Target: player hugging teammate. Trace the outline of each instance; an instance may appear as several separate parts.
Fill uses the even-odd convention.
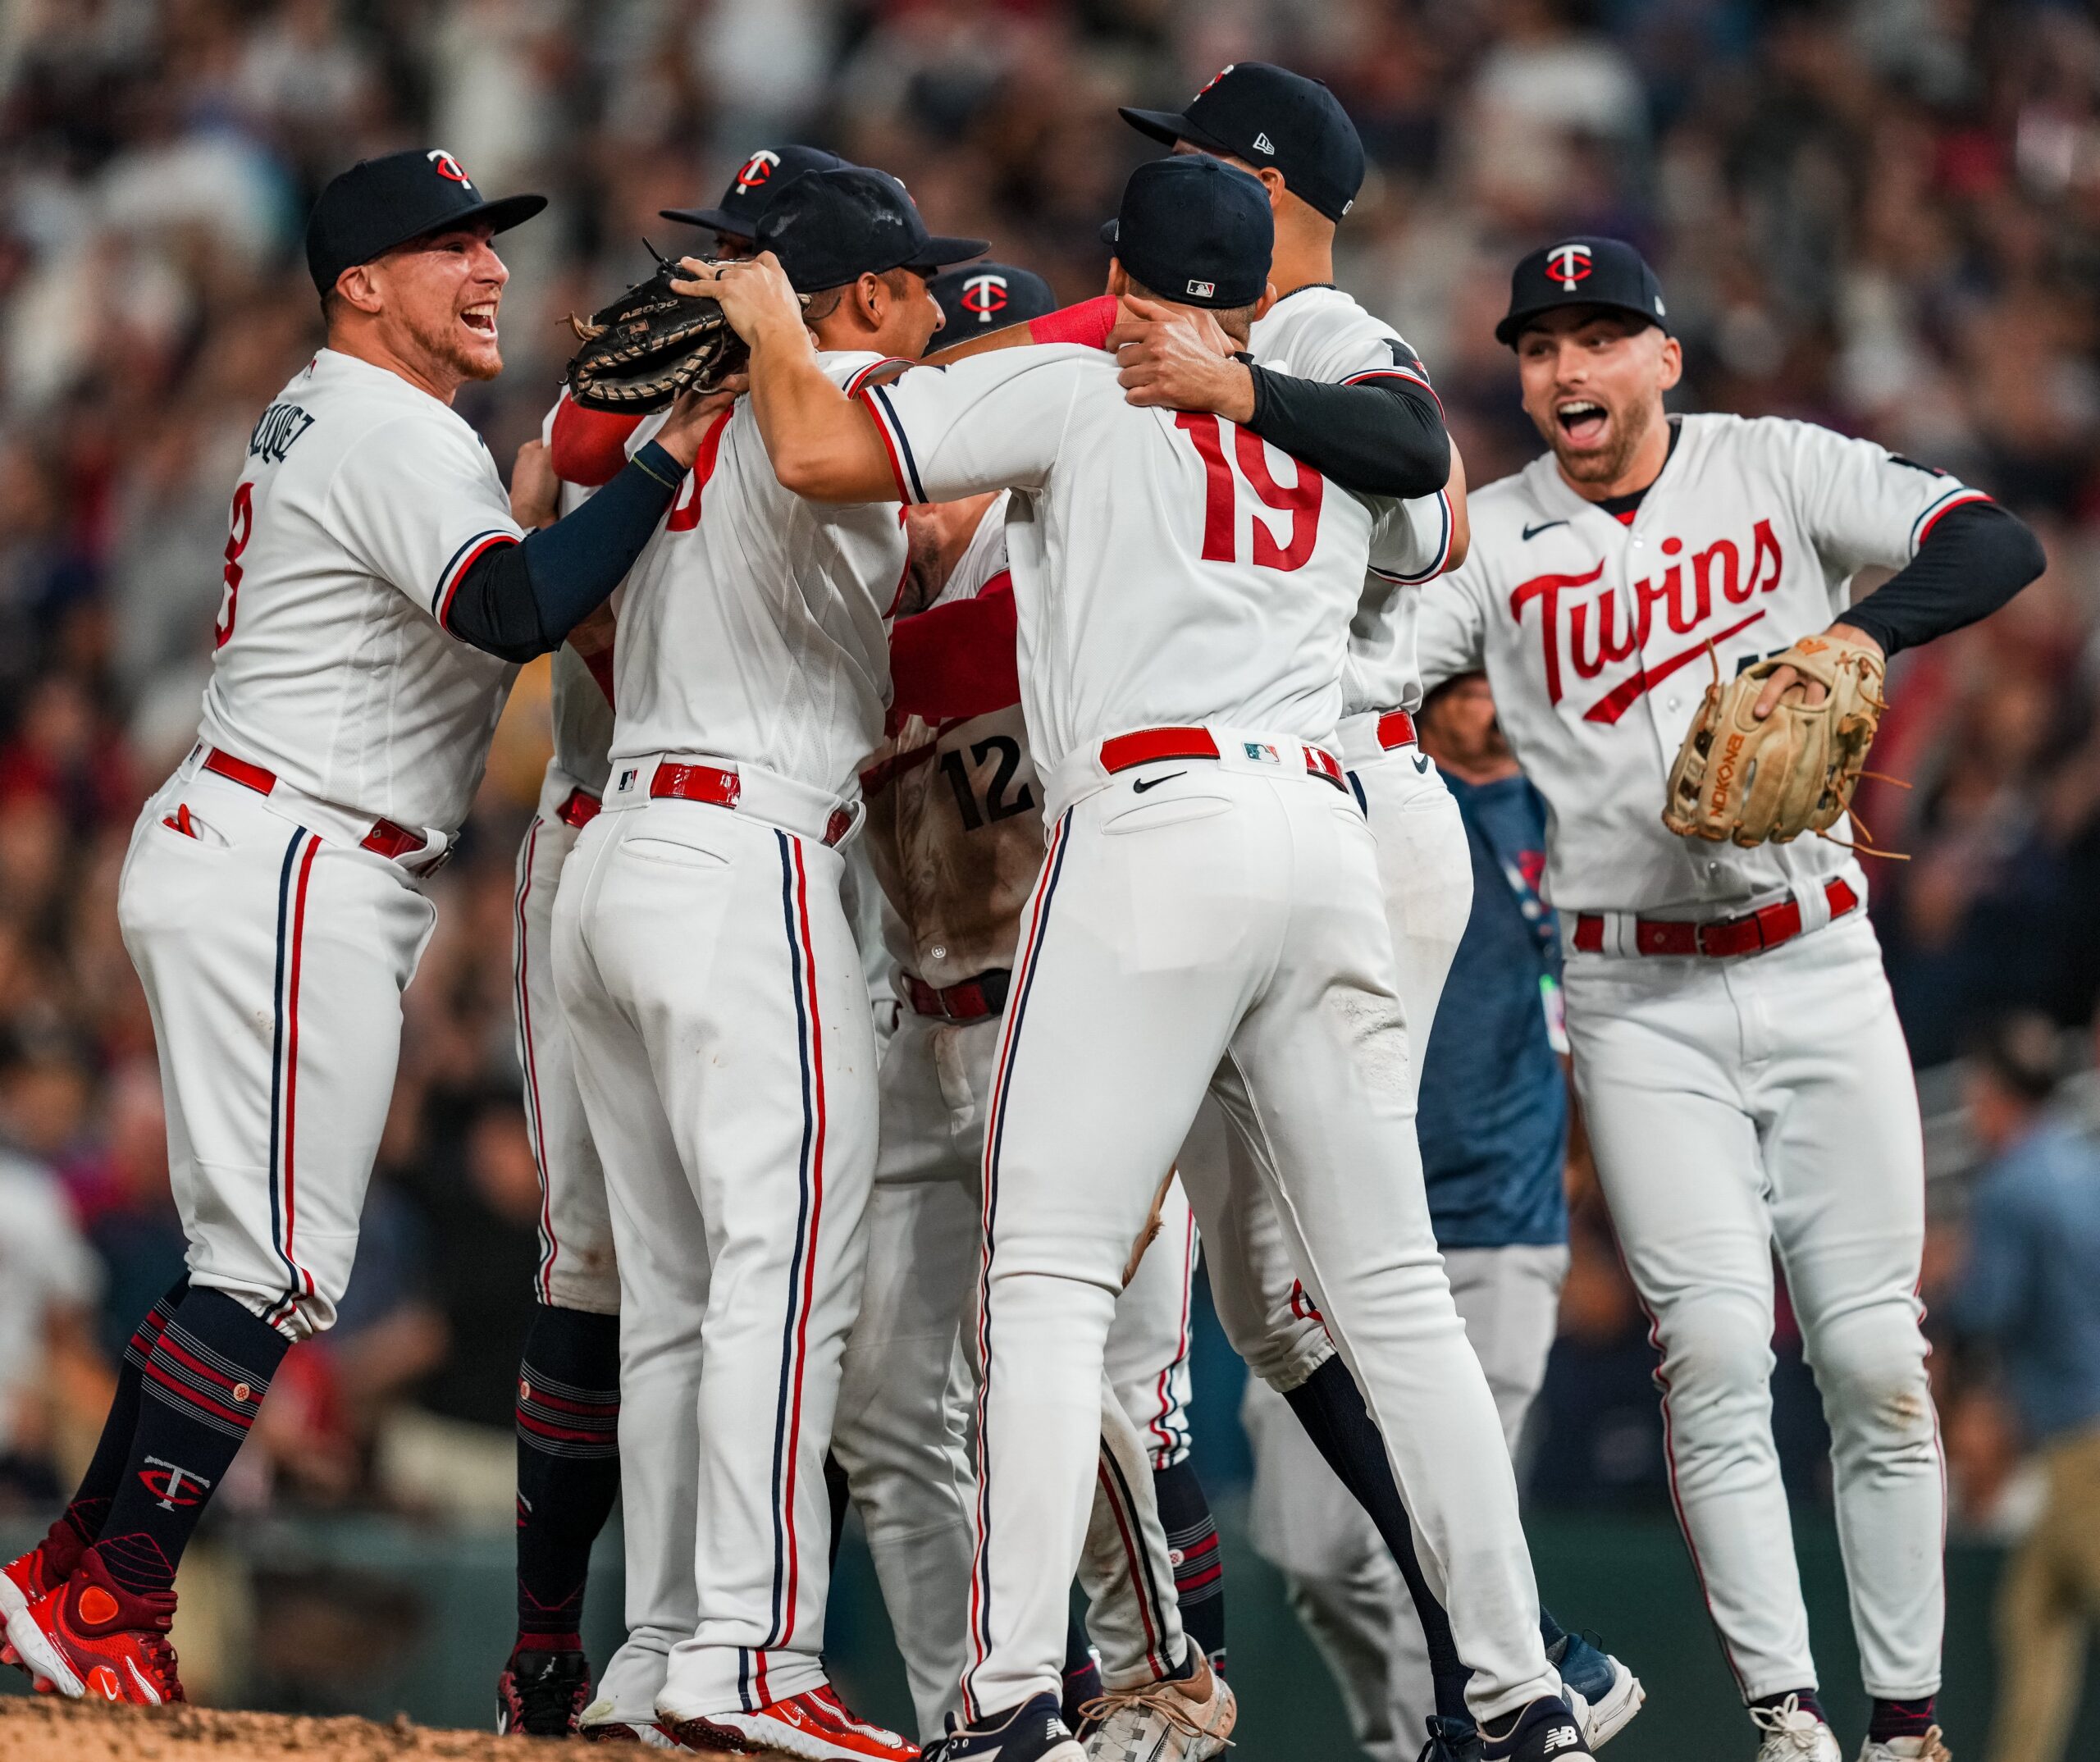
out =
[[[1640,1682],[1539,1609],[1509,1453],[1541,1369],[1560,1268],[1550,1201],[1493,1244],[1465,1235],[1414,1131],[1424,1050],[1481,874],[1539,815],[1487,794],[1521,765],[1545,806],[1545,874],[1506,862],[1518,921],[1493,984],[1536,991],[1563,954],[1575,1078],[1630,1270],[1655,1319],[1678,1508],[1766,1762],[1831,1762],[1769,1430],[1771,1250],[1778,1248],[1824,1398],[1872,1723],[1861,1762],[1938,1761],[1940,1465],[1914,1295],[1923,1216],[1916,1107],[1855,861],[1838,838],[1889,655],[1992,610],[2042,567],[2019,523],[1949,477],[1806,424],[1663,415],[1678,359],[1654,275],[1615,240],[1562,240],[1518,265],[1503,339],[1550,454],[1470,500],[1427,373],[1404,341],[1332,285],[1332,239],[1364,176],[1355,130],[1321,84],[1253,62],[1228,68],[1182,112],[1124,114],[1175,152],[1133,174],[1112,226],[1107,293],[1060,310],[1036,278],[929,231],[896,180],[801,146],[755,151],[714,208],[665,211],[716,237],[650,296],[659,313],[733,326],[748,367],[705,394],[561,401],[504,488],[451,395],[499,370],[497,232],[543,204],[486,199],[441,150],[364,162],[324,190],[308,233],[330,340],[266,413],[234,500],[219,646],[197,746],[139,818],[120,903],[158,1038],[189,1269],[135,1333],[99,1449],[66,1514],[0,1577],[10,1655],[48,1689],[140,1702],[180,1698],[168,1631],[176,1560],[291,1341],[331,1323],[395,1072],[401,997],[431,925],[420,881],[450,848],[517,662],[555,650],[555,756],[518,860],[518,1046],[546,1195],[535,1317],[518,1373],[518,1627],[498,1690],[501,1729],[818,1762],[920,1753],[839,1701],[820,1657],[829,1558],[844,1499],[858,1504],[935,1762],[1202,1762],[1232,1731],[1216,1531],[1186,1455],[1188,1312],[1199,1236],[1221,1320],[1295,1449],[1316,1451],[1359,1509],[1306,1493],[1322,1558],[1389,1553],[1355,1621],[1375,1639],[1406,1584],[1431,1762],[1586,1755],[1638,1713]],[[1415,736],[1424,683],[1485,670],[1505,734],[1466,822]],[[589,1547],[619,1490],[625,1509],[628,1640],[594,1687],[578,1633]],[[870,1007],[870,967],[892,973],[901,1019],[884,1045]],[[1560,1114],[1551,1108],[1523,1180],[1554,1181]],[[881,888],[883,950],[857,934],[868,879]],[[1766,782],[1737,801],[1724,782],[1749,751]],[[1897,573],[1853,606],[1850,577],[1870,563]]]

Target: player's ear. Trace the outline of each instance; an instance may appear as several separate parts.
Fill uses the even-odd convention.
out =
[[[377,315],[385,304],[376,264],[368,262],[352,266],[339,274],[335,290],[347,304],[357,311],[369,315]]]
[[[1678,384],[1682,374],[1682,347],[1677,337],[1669,336],[1664,339],[1659,363],[1659,389],[1666,391]]]
[[[1255,304],[1253,316],[1253,321],[1258,322],[1275,305],[1279,296],[1273,283],[1265,283],[1263,293]]]
[[[880,276],[873,273],[863,273],[857,280],[855,289],[856,304],[863,326],[871,331],[882,327],[891,292]]]
[[[1120,299],[1127,294],[1130,288],[1130,277],[1119,258],[1112,258],[1108,270],[1106,291],[1109,295]]]

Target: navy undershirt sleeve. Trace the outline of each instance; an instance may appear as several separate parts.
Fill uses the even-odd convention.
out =
[[[1409,499],[1433,495],[1445,487],[1450,475],[1450,447],[1441,412],[1432,393],[1412,381],[1392,376],[1339,386],[1279,374],[1250,363],[1255,409],[1245,427],[1343,488],[1358,493]]]
[[[1988,617],[2043,572],[2048,560],[2039,541],[2024,523],[1995,503],[1978,502],[1952,508],[1938,520],[1911,563],[1842,614],[1842,620],[1874,637],[1889,656]]]

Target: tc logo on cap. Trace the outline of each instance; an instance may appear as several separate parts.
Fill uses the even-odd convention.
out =
[[[980,324],[990,324],[994,315],[1009,305],[1010,295],[1007,278],[1002,275],[987,272],[973,275],[965,281],[960,303],[965,310],[977,314]]]
[[[1564,290],[1573,291],[1579,281],[1587,277],[1592,272],[1591,252],[1589,247],[1582,244],[1570,243],[1558,245],[1548,252],[1546,260],[1550,276],[1558,281]]]
[[[740,170],[736,179],[736,188],[742,192],[762,185],[769,180],[774,167],[779,163],[779,154],[769,149],[761,148],[754,152]]]
[[[427,155],[440,176],[471,189],[474,186],[454,155],[443,149],[430,149]]]
[[[1216,290],[1215,282],[1192,279],[1186,283],[1186,291],[1189,295],[1199,298],[1209,298],[1214,296]]]

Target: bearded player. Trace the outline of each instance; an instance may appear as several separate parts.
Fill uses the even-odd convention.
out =
[[[1981,492],[1875,445],[1799,422],[1664,413],[1682,358],[1653,271],[1622,241],[1577,236],[1523,258],[1496,336],[1515,351],[1525,407],[1550,450],[1539,461],[1473,496],[1473,549],[1464,567],[1425,600],[1420,636],[1423,673],[1433,681],[1484,665],[1510,746],[1550,808],[1544,895],[1560,914],[1568,1031],[1582,1111],[1627,1267],[1655,1322],[1673,1493],[1726,1657],[1762,1741],[1760,1762],[1838,1762],[1840,1751],[1821,1707],[1769,1417],[1776,1252],[1832,1431],[1836,1504],[1864,1681],[1874,1704],[1861,1762],[1946,1761],[1933,1710],[1940,1674],[1943,1477],[1915,1294],[1923,1238],[1923,1163],[1915,1089],[1847,833],[1751,847],[1678,838],[1661,824],[1669,766],[1694,718],[1710,666],[1723,677],[1808,637],[1879,661],[1990,613],[2045,566],[2033,535]],[[1763,689],[1760,717],[1802,687],[1783,668]],[[1854,603],[1851,579],[1869,566],[1897,572]]]

